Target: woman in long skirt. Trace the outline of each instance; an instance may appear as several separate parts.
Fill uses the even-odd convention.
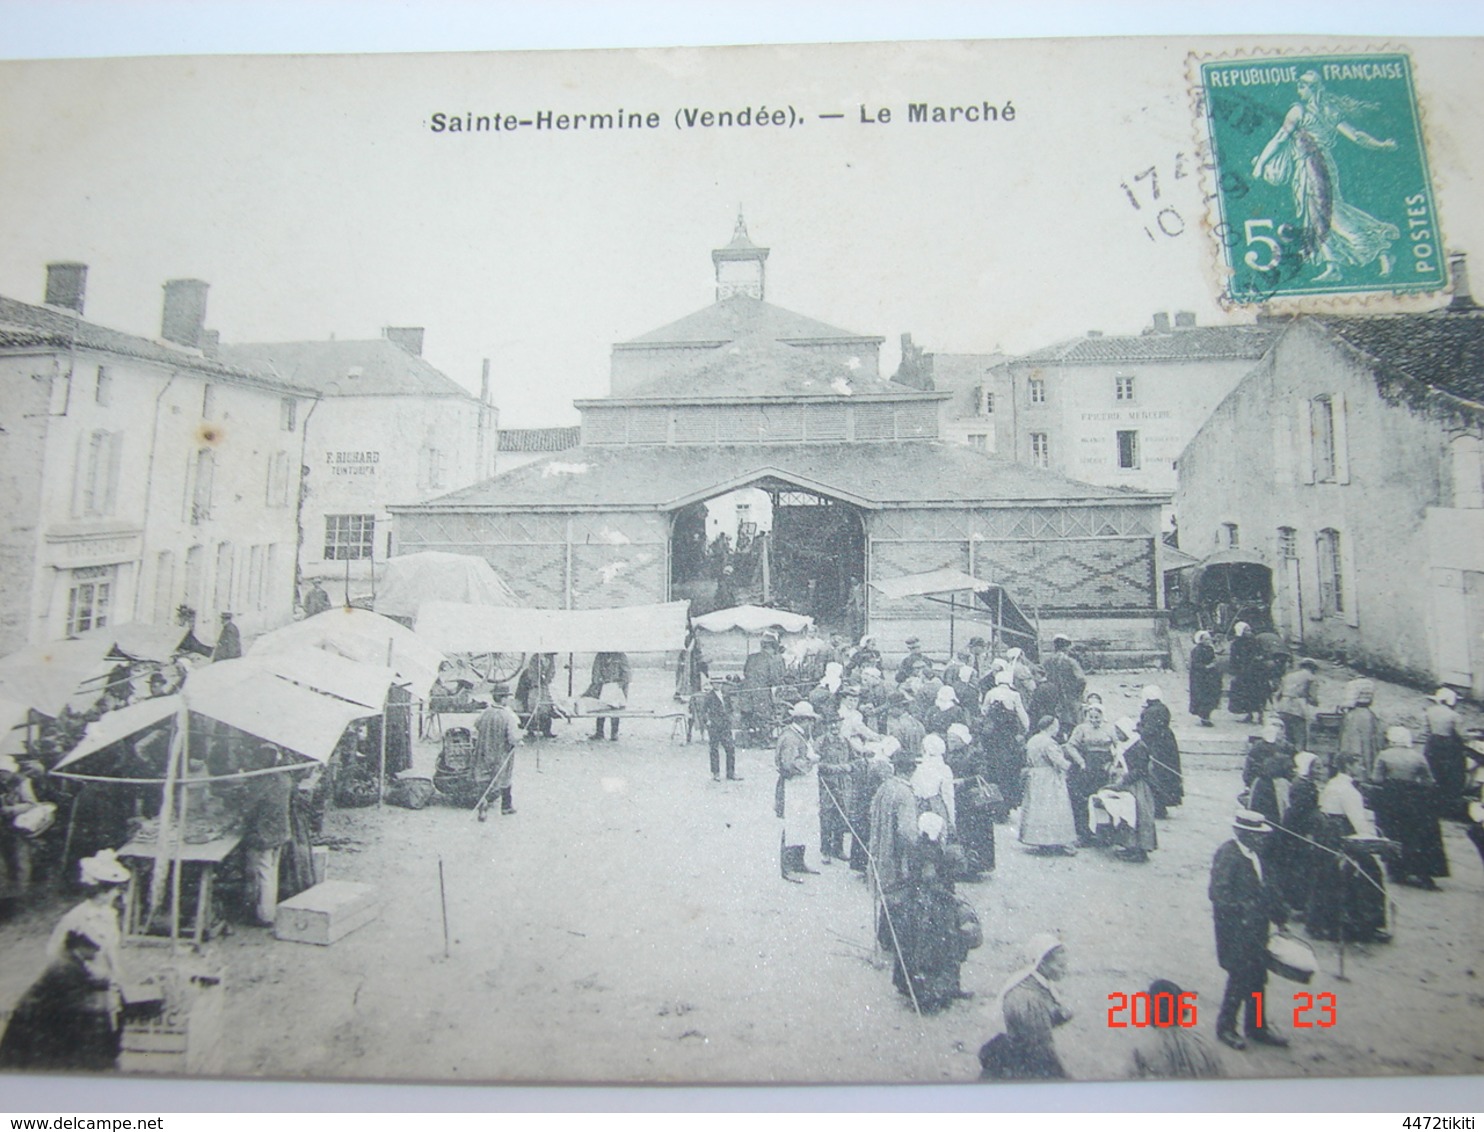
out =
[[[1213,727],[1210,716],[1220,703],[1223,682],[1212,640],[1211,634],[1205,630],[1199,630],[1194,637],[1194,643],[1189,660],[1189,712],[1197,717],[1202,727]]]
[[[1271,691],[1268,670],[1262,647],[1246,622],[1237,622],[1233,627],[1233,637],[1229,652],[1229,668],[1232,676],[1229,694],[1229,712],[1243,716],[1245,722],[1260,721]]]
[[[1158,805],[1152,781],[1150,749],[1130,718],[1118,720],[1116,730],[1120,738],[1120,746],[1116,749],[1110,772],[1110,789],[1132,795],[1135,805],[1135,821],[1133,826],[1119,825],[1114,833],[1114,843],[1124,858],[1140,863],[1147,861],[1148,853],[1157,848],[1157,829],[1155,819]]]
[[[1345,840],[1352,835],[1374,838],[1378,832],[1352,776],[1362,763],[1358,755],[1340,755],[1338,761],[1339,770],[1320,793],[1313,834],[1321,848],[1310,851],[1312,886],[1308,897],[1307,932],[1314,939],[1362,942],[1385,938],[1386,910],[1385,882],[1381,867],[1371,851],[1356,848]]]
[[[1178,743],[1171,726],[1171,714],[1159,686],[1149,685],[1143,689],[1143,706],[1138,723],[1138,731],[1150,758],[1149,779],[1154,794],[1156,818],[1164,818],[1168,808],[1182,805],[1184,793],[1183,774]]]
[[[1391,878],[1399,882],[1430,890],[1438,888],[1433,878],[1449,876],[1449,869],[1441,837],[1436,787],[1425,759],[1413,746],[1410,729],[1394,725],[1387,732],[1388,747],[1377,756],[1372,779],[1377,785],[1375,800],[1377,822],[1383,835],[1402,844],[1400,859],[1388,863]]]
[[[1467,762],[1459,715],[1455,708],[1457,696],[1450,688],[1439,688],[1425,711],[1427,731],[1423,754],[1436,784],[1441,816],[1450,818],[1463,817]]]
[[[1025,789],[1021,809],[1019,841],[1039,852],[1058,852],[1074,855],[1077,836],[1067,789],[1067,771],[1079,757],[1073,752],[1069,755],[1057,742],[1059,724],[1054,716],[1046,715],[1041,718],[1026,747]]]

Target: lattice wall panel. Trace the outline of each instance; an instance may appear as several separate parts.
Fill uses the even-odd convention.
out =
[[[1027,613],[1038,606],[1080,609],[1153,609],[1156,601],[1153,546],[1151,540],[1069,539],[1043,542],[983,542],[976,547],[975,575],[1004,585]]]
[[[511,587],[524,604],[537,608],[564,608],[566,603],[565,563],[566,559],[565,546],[560,544],[507,544],[484,547],[482,552],[494,569]]]
[[[870,552],[870,572],[872,580],[883,580],[945,568],[967,571],[967,544],[919,542],[883,542],[872,540]],[[947,608],[922,598],[889,599],[872,590],[870,594],[871,617],[899,618],[947,615]]]
[[[638,544],[620,547],[591,545],[573,547],[573,607],[581,609],[590,609],[654,603],[664,601],[665,544]]]
[[[561,516],[521,513],[494,514],[486,513],[426,513],[398,516],[398,544],[408,553],[412,548],[453,551],[456,545],[488,545],[510,543],[563,542],[566,536],[566,518]]]
[[[883,537],[904,539],[967,538],[976,533],[983,539],[1036,539],[1153,537],[1158,533],[1159,509],[1153,504],[1147,506],[1089,507],[1026,507],[970,511],[950,508],[884,511],[872,517],[873,534]]]

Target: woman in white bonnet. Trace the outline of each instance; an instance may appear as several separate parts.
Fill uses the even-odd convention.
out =
[[[1456,710],[1457,695],[1451,688],[1441,687],[1435,692],[1425,710],[1426,735],[1423,752],[1438,789],[1441,816],[1450,818],[1462,816],[1464,794],[1467,775],[1467,761],[1460,715]]]
[[[1065,1079],[1067,1075],[1055,1048],[1053,1029],[1071,1020],[1072,1012],[1064,1005],[1052,984],[1064,978],[1068,970],[1066,949],[1055,935],[1043,933],[1031,937],[1026,946],[1028,965],[1009,977],[1001,990],[1000,1000],[1005,1030],[983,1046],[979,1053],[982,1080],[1009,1079]]]
[[[1378,785],[1374,796],[1377,822],[1383,835],[1402,844],[1401,859],[1387,862],[1391,880],[1428,890],[1437,890],[1435,878],[1449,876],[1449,868],[1441,836],[1436,786],[1426,760],[1414,747],[1410,729],[1395,725],[1387,730],[1387,747],[1377,755],[1372,780]]]

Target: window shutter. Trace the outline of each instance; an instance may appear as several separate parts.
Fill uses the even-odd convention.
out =
[[[1316,535],[1313,541],[1309,544],[1314,550],[1313,566],[1306,571],[1301,554],[1298,571],[1303,603],[1308,619],[1320,622],[1324,617],[1324,582],[1325,560],[1321,536]]]
[[[1352,627],[1359,627],[1358,597],[1354,567],[1355,556],[1352,540],[1342,532],[1336,540],[1336,552],[1338,569],[1342,589],[1343,615],[1345,622]]]
[[[70,509],[71,516],[75,518],[83,516],[88,472],[89,438],[80,432],[77,437],[74,464],[73,488]]]
[[[106,450],[106,478],[99,509],[102,514],[111,516],[115,513],[120,475],[123,440],[123,432],[113,432],[107,435]]]
[[[1296,402],[1297,434],[1298,482],[1311,484],[1315,482],[1313,439],[1312,404],[1308,399],[1300,399]]]
[[[1334,393],[1331,399],[1333,422],[1333,439],[1335,470],[1335,483],[1347,485],[1350,481],[1350,473],[1348,457],[1348,428],[1346,399],[1343,393]]]

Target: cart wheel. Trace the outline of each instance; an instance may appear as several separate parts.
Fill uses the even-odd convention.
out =
[[[484,680],[491,683],[507,682],[517,677],[524,661],[524,653],[497,653],[473,654],[469,656],[469,666]]]

